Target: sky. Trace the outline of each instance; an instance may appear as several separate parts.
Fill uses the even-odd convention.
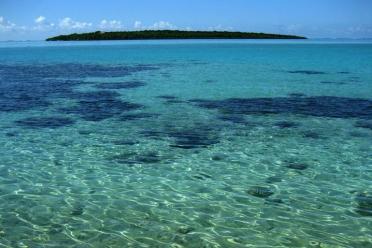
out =
[[[219,30],[276,33],[301,35],[311,38],[372,38],[372,0],[155,0],[65,0],[61,1],[51,0],[0,0],[0,40],[42,40],[48,37],[62,34],[79,33],[99,30],[104,31],[158,29],[203,30]]]

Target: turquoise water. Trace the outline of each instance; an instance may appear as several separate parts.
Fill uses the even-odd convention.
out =
[[[372,247],[372,42],[323,41],[132,41],[128,42],[79,42],[75,43],[17,42],[0,42],[0,247]]]

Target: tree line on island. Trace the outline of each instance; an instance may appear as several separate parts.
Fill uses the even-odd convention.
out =
[[[47,41],[76,41],[99,40],[138,40],[161,39],[306,39],[305,37],[293,35],[273,34],[262,33],[244,32],[215,31],[191,31],[169,30],[144,30],[142,31],[131,31],[109,32],[105,32],[99,31],[87,33],[75,33],[67,35],[61,35],[53,37],[47,39]]]

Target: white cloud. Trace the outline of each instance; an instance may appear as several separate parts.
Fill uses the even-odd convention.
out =
[[[164,21],[161,21],[157,22],[150,26],[149,29],[163,30],[166,29],[176,29],[177,27],[169,22]]]
[[[50,30],[50,29],[55,27],[55,24],[47,21],[46,17],[42,16],[39,16],[34,20],[36,24],[36,26],[32,27],[33,30],[37,30],[41,31]]]
[[[40,24],[45,23],[43,22],[47,19],[43,16],[40,16],[35,19],[35,23]]]
[[[165,21],[160,21],[156,22],[153,24],[149,26],[145,25],[143,25],[141,21],[135,21],[133,26],[135,30],[147,30],[145,29],[152,30],[164,30],[168,29],[170,30],[177,29],[177,27],[169,22]]]
[[[59,27],[63,29],[83,29],[87,28],[92,27],[92,23],[86,22],[81,22],[75,21],[68,17],[64,17],[59,23]]]
[[[122,29],[123,27],[122,23],[120,22],[122,21],[114,20],[105,20],[105,19],[101,21],[99,25],[99,28],[104,29],[109,29],[113,30]]]
[[[233,28],[231,27],[225,27],[221,25],[219,25],[212,27],[208,27],[208,31],[233,31]]]
[[[13,23],[5,19],[4,17],[0,16],[0,31],[10,31],[16,28],[16,24]]]
[[[143,28],[142,23],[141,21],[135,21],[134,24],[134,29],[142,29]]]

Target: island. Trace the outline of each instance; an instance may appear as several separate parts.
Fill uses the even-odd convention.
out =
[[[78,41],[101,40],[148,40],[171,39],[306,39],[306,37],[298,36],[294,35],[272,34],[264,33],[242,32],[216,31],[192,31],[170,30],[145,30],[141,31],[131,31],[109,32],[105,32],[99,31],[87,33],[75,33],[67,35],[61,35],[53,37],[46,39],[48,41]]]

